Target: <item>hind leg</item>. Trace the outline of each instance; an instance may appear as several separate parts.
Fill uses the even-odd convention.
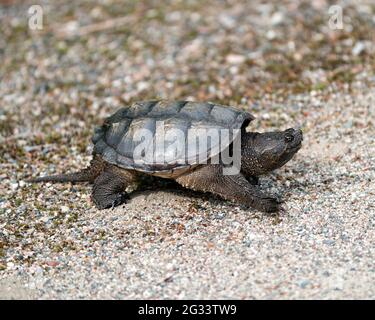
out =
[[[112,208],[121,204],[125,202],[128,197],[127,193],[125,191],[126,187],[135,180],[135,174],[129,171],[120,169],[114,166],[106,167],[103,172],[95,179],[92,191],[92,198],[94,202],[98,209],[103,209]]]

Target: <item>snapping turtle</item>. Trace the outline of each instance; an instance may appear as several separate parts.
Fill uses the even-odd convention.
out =
[[[127,195],[125,191],[126,187],[135,182],[143,175],[152,175],[175,180],[183,186],[197,191],[210,192],[232,201],[252,207],[265,212],[276,212],[279,208],[280,202],[275,198],[260,192],[257,187],[258,176],[280,167],[290,160],[300,148],[303,139],[301,130],[290,128],[286,130],[264,133],[246,132],[245,128],[254,118],[250,113],[208,102],[168,101],[148,101],[135,103],[119,110],[105,120],[102,126],[96,129],[92,139],[94,144],[93,157],[89,167],[76,173],[39,177],[28,181],[33,182],[93,182],[92,199],[99,209],[114,207],[126,201]],[[209,129],[227,133],[226,136],[211,135],[208,143],[197,151],[196,140],[187,138],[189,130],[196,130],[198,139]],[[236,173],[225,174],[228,163],[223,160],[224,150],[229,155],[240,157],[240,167]],[[161,123],[165,129],[178,133],[168,141],[158,128]],[[234,148],[236,141],[240,149],[239,155]],[[198,152],[200,157],[197,161]],[[159,144],[155,143],[159,139]]]

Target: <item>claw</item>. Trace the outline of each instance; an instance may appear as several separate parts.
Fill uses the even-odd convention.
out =
[[[111,210],[115,209],[113,208],[123,203],[125,203],[128,198],[129,198],[127,194],[125,193],[120,193],[120,195],[119,193],[117,197],[112,203]]]
[[[104,199],[106,200],[101,202],[94,199],[94,202],[98,208],[99,209],[107,209],[114,210],[115,207],[121,205],[121,204],[126,202],[126,198],[127,200],[129,198],[127,194],[125,193],[119,193],[121,194],[112,195],[112,197],[116,197],[113,200],[109,199]]]

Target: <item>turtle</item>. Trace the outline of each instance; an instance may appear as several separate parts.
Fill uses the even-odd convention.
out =
[[[286,164],[302,146],[303,134],[300,128],[289,128],[285,130],[259,133],[246,130],[251,121],[256,118],[246,111],[212,102],[153,100],[137,102],[121,108],[104,120],[103,124],[95,129],[92,140],[94,146],[92,159],[88,167],[78,172],[33,178],[28,182],[88,182],[92,184],[92,200],[98,209],[108,209],[125,203],[128,198],[127,188],[147,176],[155,176],[166,179],[172,179],[185,188],[213,194],[230,201],[264,212],[276,212],[280,210],[282,201],[277,197],[262,192],[259,187],[259,176],[266,174]],[[197,130],[201,133],[209,129],[220,130],[227,133],[227,138],[212,138],[201,153],[201,157],[197,160],[197,154],[201,152],[191,147],[190,158],[186,155],[186,150],[194,144],[187,138],[189,130]],[[166,137],[161,135],[157,127],[161,124],[166,128],[183,133],[183,138],[177,141],[177,149],[170,148],[175,152],[170,152],[156,144],[156,140],[166,142]],[[229,174],[224,171],[230,166],[223,159],[224,152],[234,157],[234,143],[239,147],[240,167],[236,172]],[[153,151],[153,161],[146,161],[145,151]],[[155,153],[170,157],[155,162]],[[144,136],[139,140],[139,132],[147,132],[149,138],[147,144]],[[178,153],[178,141],[186,144],[179,150],[185,151]],[[141,152],[135,154],[141,143],[145,145]],[[171,146],[170,140],[166,145]]]

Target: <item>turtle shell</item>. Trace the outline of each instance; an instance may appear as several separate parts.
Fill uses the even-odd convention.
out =
[[[230,145],[239,133],[241,128],[247,126],[254,117],[247,112],[209,102],[167,101],[152,101],[138,102],[120,109],[105,120],[102,126],[96,129],[92,140],[94,144],[94,153],[101,155],[104,160],[125,169],[131,169],[151,174],[168,177],[177,172],[181,172],[208,160],[222,151]],[[207,147],[197,147],[194,135],[199,135],[211,129],[218,131],[226,128],[229,134],[227,139],[218,138],[216,134],[210,135]],[[181,136],[175,136],[167,138],[169,133],[179,132]],[[143,157],[147,154],[152,154],[151,158]],[[141,158],[138,151],[142,149]]]

